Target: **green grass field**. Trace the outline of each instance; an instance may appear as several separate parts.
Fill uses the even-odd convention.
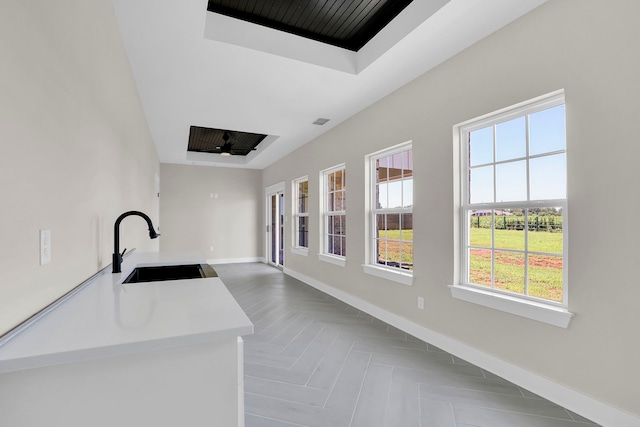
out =
[[[547,255],[529,254],[528,265],[528,274],[529,278],[528,295],[556,301],[562,301],[562,233],[536,232],[528,232],[529,251],[550,253],[555,255]],[[512,230],[495,230],[495,259],[494,284],[496,288],[522,294],[525,292],[524,286],[525,278],[525,261],[524,253],[502,251],[498,249],[507,249],[524,250],[524,231]],[[492,251],[488,249],[470,249],[470,282],[491,287],[491,261]],[[470,242],[471,246],[491,247],[491,229],[470,228]]]
[[[528,295],[555,301],[562,301],[562,233],[538,232],[528,232],[529,251],[546,253],[558,255],[545,255],[529,254],[528,273],[529,278]],[[524,250],[524,230],[495,230],[495,288],[524,294],[525,268],[524,254],[498,250],[501,249]],[[380,258],[392,262],[413,264],[413,230],[405,230],[401,233],[397,230],[379,231],[379,237],[390,239],[386,241],[380,241],[378,246]],[[472,249],[470,255],[470,282],[491,287],[491,258],[492,254],[490,249]],[[470,245],[491,248],[491,230],[482,228],[470,228]]]
[[[409,269],[413,271],[413,230],[382,230],[378,232],[379,238],[385,238],[390,240],[378,242],[378,252],[380,258],[392,263],[402,263],[410,265]]]

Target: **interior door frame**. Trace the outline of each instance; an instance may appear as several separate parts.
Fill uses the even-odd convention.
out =
[[[272,222],[272,215],[271,202],[272,196],[277,196],[282,195],[285,200],[283,207],[286,207],[285,183],[284,181],[265,188],[265,251],[267,264],[275,266],[282,269],[284,265],[284,236],[280,237],[280,232],[276,233],[276,247],[282,245],[282,259],[278,256],[275,262],[272,259],[272,235],[273,231],[271,226]],[[285,222],[286,224],[286,216],[283,211],[281,216],[279,213],[280,203],[277,203],[276,212],[277,217],[282,219],[282,223],[278,223],[278,232],[281,226],[286,231]]]

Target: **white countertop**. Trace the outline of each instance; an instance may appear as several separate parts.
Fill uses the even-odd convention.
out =
[[[209,278],[140,283],[120,284],[136,266],[195,264],[207,262],[203,259],[192,254],[159,252],[141,253],[133,252],[122,263],[122,273],[112,274],[109,269],[96,278],[81,291],[0,347],[0,373],[152,350],[156,350],[186,345],[234,339],[239,336],[253,333],[253,325],[219,278]]]

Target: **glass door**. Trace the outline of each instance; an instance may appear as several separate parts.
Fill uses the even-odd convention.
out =
[[[285,217],[284,213],[285,209],[284,182],[282,185],[273,186],[267,189],[267,204],[266,208],[267,214],[267,240],[268,263],[281,268],[284,266],[284,227]]]

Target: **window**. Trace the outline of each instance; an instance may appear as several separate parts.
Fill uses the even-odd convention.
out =
[[[376,275],[381,275],[380,267],[386,270],[381,276],[411,285],[411,275],[413,268],[413,159],[411,143],[405,143],[386,150],[369,155],[368,159],[370,196],[369,211],[369,247],[367,265],[364,266],[365,272]],[[391,275],[387,273],[406,273],[403,275]]]
[[[346,173],[344,164],[321,172],[321,180],[323,187],[323,198],[322,202],[323,212],[321,216],[323,221],[322,228],[322,247],[320,251],[320,259],[343,266],[345,264],[346,250]]]
[[[462,286],[488,291],[492,294],[553,306],[566,307],[567,301],[566,265],[567,247],[566,155],[564,94],[559,92],[459,126],[461,166],[461,209],[460,282]]]
[[[308,247],[308,227],[309,223],[308,210],[308,178],[306,176],[293,181],[294,224],[293,223],[294,230],[293,234],[294,238],[293,244],[294,248],[306,250]]]

